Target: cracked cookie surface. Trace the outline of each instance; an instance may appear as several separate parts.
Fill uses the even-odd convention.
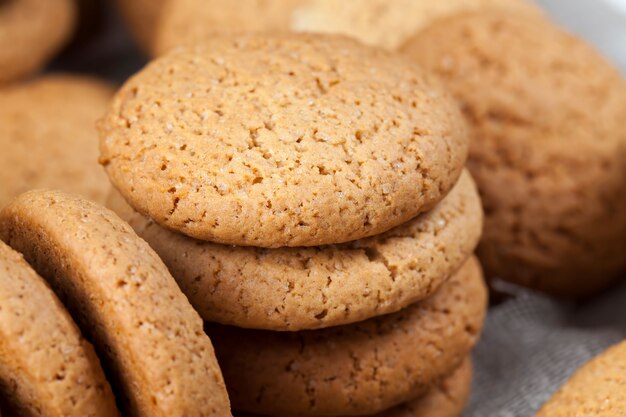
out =
[[[22,194],[0,212],[0,237],[15,249],[20,251],[38,273],[45,278],[68,309],[85,335],[93,342],[111,376],[123,415],[159,417],[222,417],[230,415],[229,401],[210,340],[203,331],[202,321],[180,290],[162,262],[146,242],[139,238],[130,227],[112,212],[76,195],[53,191],[38,190]]]
[[[26,415],[54,417],[113,417],[118,415],[113,394],[92,346],[82,336],[80,331],[58,299],[44,281],[24,260],[22,256],[0,241],[0,394],[5,405],[10,404],[12,409],[11,415]]]
[[[339,245],[311,248],[289,248],[267,249],[229,246],[200,241],[166,230],[130,208],[118,193],[111,194],[107,204],[135,229],[161,257],[193,305],[205,320],[242,327],[273,330],[299,330],[320,328],[350,323],[397,311],[432,294],[464,261],[476,248],[482,229],[482,208],[475,186],[469,174],[465,172],[449,194],[433,209],[381,235]]]
[[[363,417],[460,417],[470,397],[472,378],[472,366],[471,359],[466,358],[461,365],[442,381],[436,384],[428,390],[426,394],[402,404],[376,414],[371,414]],[[255,417],[255,415],[243,413],[235,412],[234,417]],[[290,417],[303,417],[303,415],[293,415]]]
[[[476,181],[485,207],[485,229],[478,252],[488,277],[498,277],[561,296],[587,297],[605,288],[617,279],[626,267],[626,134],[623,127],[626,116],[626,82],[614,67],[583,41],[542,20],[517,18],[499,12],[460,15],[437,23],[420,33],[403,50],[423,68],[438,76],[457,99],[469,123],[472,138],[468,166]]]
[[[326,416],[375,414],[424,394],[435,384],[459,366],[477,341],[486,312],[487,296],[479,264],[475,258],[470,258],[462,268],[431,297],[396,313],[367,320],[359,323],[319,330],[295,332],[277,332],[241,329],[213,324],[204,326],[214,342],[216,354],[224,375],[234,409],[260,414]]]
[[[24,191],[36,188],[55,188],[77,193],[103,204],[111,186],[104,171],[98,164],[98,136],[95,127],[96,120],[105,112],[114,91],[111,86],[91,78],[65,75],[48,75],[32,81],[9,86],[0,90],[0,178],[0,208]]]
[[[243,246],[275,247],[312,246],[345,242],[382,233],[432,208],[452,187],[462,171],[468,147],[467,129],[453,101],[410,63],[394,55],[367,47],[342,37],[315,35],[240,35],[213,38],[202,44],[178,49],[152,62],[119,91],[106,117],[100,122],[101,160],[115,186],[134,208],[163,226],[198,239]]]
[[[622,342],[593,359],[576,372],[572,378],[562,386],[558,392],[546,403],[535,417],[568,417],[573,416],[596,417],[623,417],[626,409],[626,342]]]

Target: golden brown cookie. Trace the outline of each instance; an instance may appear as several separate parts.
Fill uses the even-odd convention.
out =
[[[133,227],[161,257],[193,305],[205,320],[242,327],[273,330],[296,330],[313,329],[346,324],[397,311],[432,294],[474,251],[482,230],[482,208],[475,186],[469,174],[465,173],[447,197],[432,210],[384,234],[346,244],[322,247],[265,249],[229,246],[198,241],[162,228],[131,209],[117,193],[111,195],[108,205]]]
[[[426,394],[418,398],[384,411],[371,417],[460,417],[470,397],[472,374],[472,366],[470,358],[464,360],[460,367],[447,377],[440,383],[429,389]]]
[[[477,259],[470,258],[464,266],[430,298],[391,315],[374,318],[359,323],[320,330],[296,332],[276,332],[244,329],[207,324],[206,329],[213,341],[234,408],[247,412],[279,416],[286,415],[329,416],[374,414],[427,393],[428,389],[460,365],[476,342],[482,326],[486,308],[486,291]]]
[[[162,53],[173,47],[209,37],[215,33],[248,31],[253,32],[295,31],[340,34],[350,36],[368,45],[394,50],[404,43],[407,39],[433,20],[462,11],[496,7],[505,9],[512,13],[541,14],[531,1],[521,0],[373,0],[349,1],[327,0],[236,0],[166,0],[163,4],[163,10],[156,36],[156,51]]]
[[[20,196],[0,212],[0,237],[21,253],[50,284],[80,325],[83,333],[91,339],[114,376],[120,401],[126,414],[134,416],[168,417],[177,416],[208,416],[221,417],[230,415],[229,402],[209,337],[204,334],[201,320],[180,290],[162,262],[143,240],[136,236],[131,228],[111,212],[78,196],[54,191],[31,191]]]
[[[415,399],[368,417],[459,417],[462,413],[469,398],[471,389],[472,369],[471,360],[468,358],[463,361],[462,365],[442,381],[429,389],[426,394]],[[235,417],[251,417],[254,415],[242,413],[236,413]]]
[[[437,23],[422,32],[406,45],[404,51],[425,69],[439,76],[457,98],[473,131],[469,167],[479,187],[485,208],[485,231],[478,252],[488,277],[498,277],[558,295],[578,297],[588,296],[611,284],[626,267],[626,136],[623,129],[626,116],[626,83],[620,74],[588,45],[547,22],[492,12],[461,15]]]
[[[35,188],[56,188],[79,193],[97,202],[104,203],[110,187],[106,174],[98,164],[98,141],[95,122],[105,111],[114,91],[111,87],[95,79],[72,76],[53,75],[43,77],[37,80],[0,89],[0,176],[0,208],[22,192]]]
[[[201,45],[178,50],[154,61],[120,89],[101,125],[101,161],[117,189],[133,207],[165,227],[199,239],[246,246],[276,247],[311,246],[344,242],[382,233],[432,208],[452,188],[463,168],[468,144],[465,125],[452,101],[405,60],[341,37],[302,35],[244,35],[215,38]]]
[[[9,403],[18,415],[31,415],[53,417],[109,417],[118,416],[112,391],[105,377],[93,348],[81,335],[79,330],[55,295],[45,283],[24,260],[22,256],[0,241],[0,394],[3,398],[2,402]]]
[[[117,7],[125,21],[131,33],[138,44],[144,52],[152,52],[153,46],[156,34],[156,30],[165,0],[116,0]]]
[[[2,0],[0,4],[0,84],[11,81],[33,73],[43,67],[64,44],[69,38],[74,27],[76,15],[76,6],[73,0]]]
[[[573,377],[546,403],[538,413],[536,417],[570,417],[574,416],[589,417],[623,417],[626,412],[626,342],[622,342],[592,360],[575,373]]]

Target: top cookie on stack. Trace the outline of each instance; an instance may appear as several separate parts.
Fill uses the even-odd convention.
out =
[[[118,93],[107,115],[99,125],[101,136],[101,160],[116,188],[135,209],[167,228],[198,239],[236,245],[265,247],[308,246],[341,243],[382,233],[434,207],[458,180],[468,151],[467,131],[453,101],[404,59],[340,37],[304,35],[243,35],[217,37],[202,44],[181,48],[157,60],[129,81]]]

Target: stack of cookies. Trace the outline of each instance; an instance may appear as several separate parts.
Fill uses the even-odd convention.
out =
[[[341,37],[317,35],[241,35],[216,37],[199,44],[177,49],[151,63],[122,87],[99,126],[101,137],[101,161],[118,193],[111,196],[109,203],[156,251],[207,324],[235,411],[264,415],[336,416],[351,415],[459,416],[468,397],[471,372],[468,356],[478,337],[486,310],[486,295],[480,267],[472,255],[481,233],[482,210],[475,186],[463,167],[468,151],[468,136],[464,122],[454,103],[436,84],[403,58]]]

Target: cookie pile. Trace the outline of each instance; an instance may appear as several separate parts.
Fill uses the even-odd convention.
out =
[[[468,356],[480,333],[486,309],[486,294],[479,263],[471,256],[481,234],[482,212],[479,197],[470,175],[463,170],[468,147],[467,129],[453,101],[430,79],[403,58],[341,37],[317,35],[222,35],[199,44],[177,49],[152,62],[120,89],[99,126],[101,137],[101,161],[118,193],[111,196],[108,204],[156,250],[206,324],[235,410],[262,415],[338,416],[359,415],[459,415],[468,397],[471,371]]]

